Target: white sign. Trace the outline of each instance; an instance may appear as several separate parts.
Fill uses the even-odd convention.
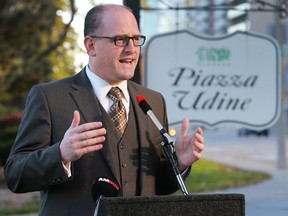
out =
[[[170,125],[176,125],[180,123],[184,117],[188,117],[192,123],[213,127],[221,123],[238,124],[249,128],[258,129],[263,129],[272,126],[277,120],[279,116],[281,99],[280,76],[280,56],[278,44],[275,40],[268,36],[246,32],[237,32],[233,34],[218,38],[205,37],[186,31],[176,32],[158,35],[150,39],[146,47],[145,56],[145,83],[147,87],[153,89],[162,93],[166,100]]]

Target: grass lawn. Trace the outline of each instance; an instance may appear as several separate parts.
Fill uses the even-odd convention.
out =
[[[248,171],[243,170],[229,166],[217,163],[207,160],[202,159],[194,165],[190,176],[186,184],[187,189],[190,193],[197,192],[204,192],[216,190],[221,189],[231,188],[244,186],[258,183],[271,178],[271,176],[265,173]],[[39,204],[37,201],[28,205],[18,208],[10,208],[0,209],[0,215],[11,215],[38,212]],[[182,194],[179,190],[176,194]]]
[[[186,184],[187,188],[190,193],[197,192],[204,192],[216,190],[221,189],[234,188],[249,185],[255,184],[271,178],[270,175],[262,172],[248,171],[214,162],[207,160],[200,160],[193,166],[191,174]]]

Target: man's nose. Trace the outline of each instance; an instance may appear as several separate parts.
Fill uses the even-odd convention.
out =
[[[127,51],[134,52],[136,48],[136,46],[135,46],[132,38],[130,38],[126,46],[125,47],[125,51]]]

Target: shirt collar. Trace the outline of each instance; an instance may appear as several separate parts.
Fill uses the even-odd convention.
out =
[[[90,70],[88,64],[85,71],[91,83],[95,94],[100,101],[103,101],[109,91],[113,86],[98,76]],[[128,103],[129,101],[129,95],[127,87],[127,82],[126,80],[121,82],[116,86],[120,88],[123,93],[124,97],[124,98]]]

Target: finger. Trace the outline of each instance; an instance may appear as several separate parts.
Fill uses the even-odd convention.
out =
[[[198,159],[202,158],[201,157],[201,153],[197,152],[198,151],[193,151],[193,156],[197,158]]]
[[[193,136],[194,136],[195,141],[199,141],[200,143],[204,143],[203,131],[200,127],[195,131]]]
[[[105,128],[101,128],[99,129],[93,130],[89,130],[84,132],[80,134],[79,135],[79,140],[86,140],[97,137],[102,136],[106,134],[106,130]]]
[[[88,122],[90,123],[86,123],[79,126],[76,130],[77,133],[81,133],[83,132],[90,131],[92,130],[101,128],[103,124],[101,123],[103,122]]]
[[[201,143],[196,141],[195,144],[196,149],[197,147],[198,152],[202,152],[204,149],[204,145]]]
[[[184,118],[182,124],[181,129],[181,133],[182,137],[186,137],[188,129],[189,129],[189,119],[188,118]]]
[[[88,146],[85,148],[80,149],[79,152],[80,155],[84,155],[88,153],[101,150],[103,147],[103,145],[102,144],[98,144],[96,145]]]
[[[195,142],[196,141],[197,141],[203,144],[204,142],[204,138],[201,134],[197,133],[194,135]]]
[[[80,120],[80,116],[79,111],[75,110],[74,113],[72,122],[70,126],[70,128],[75,128],[79,126]]]
[[[199,134],[203,135],[203,131],[201,127],[199,127],[198,126],[197,131]]]
[[[100,137],[96,137],[89,139],[83,140],[77,143],[77,144],[78,147],[76,148],[80,149],[87,148],[87,147],[101,144],[102,146],[102,144],[105,140],[105,136],[98,136]]]

